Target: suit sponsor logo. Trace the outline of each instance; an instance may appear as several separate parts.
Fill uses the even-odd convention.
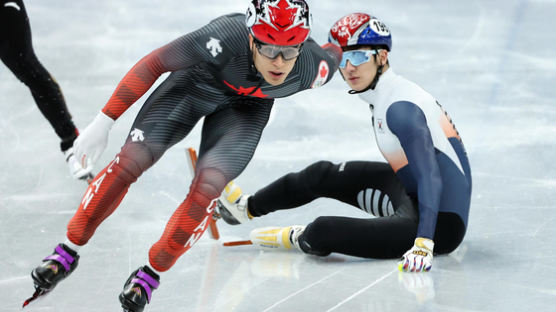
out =
[[[6,2],[4,5],[4,7],[12,7],[19,11],[22,9],[20,7],[17,3],[13,2]]]
[[[206,47],[212,55],[214,57],[215,57],[222,52],[222,47],[220,44],[220,40],[210,37],[210,40],[207,42]]]
[[[142,141],[140,142],[144,141],[144,132],[141,130],[137,128],[133,128],[135,129],[131,131],[130,135],[133,142]]]

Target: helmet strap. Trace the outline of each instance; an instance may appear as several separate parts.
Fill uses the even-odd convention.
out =
[[[379,79],[383,72],[384,65],[379,65],[377,69],[377,71],[373,80],[365,89],[359,91],[353,90],[349,90],[348,93],[351,94],[356,94],[363,93],[369,90],[374,90],[379,80]],[[376,51],[376,54],[374,55],[375,61],[377,60],[378,52],[378,50],[374,50]]]
[[[254,40],[250,47],[251,52],[249,55],[249,62],[250,70],[251,74],[256,75],[259,73],[255,65],[255,51],[256,47],[254,45]]]

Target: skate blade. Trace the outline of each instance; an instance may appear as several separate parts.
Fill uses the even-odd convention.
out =
[[[118,296],[121,305],[122,311],[125,312],[132,312],[143,311],[144,307],[142,308],[133,302],[124,298],[123,293]]]
[[[140,310],[140,309],[128,306],[126,306],[122,305],[121,308],[122,306],[122,311],[125,312],[135,312]]]
[[[22,310],[24,308],[32,302],[36,300],[36,299],[45,295],[49,292],[48,291],[43,289],[37,288],[36,287],[35,291],[31,297],[25,300],[22,306]]]

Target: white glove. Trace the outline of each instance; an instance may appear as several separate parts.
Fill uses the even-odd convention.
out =
[[[73,147],[74,154],[77,161],[85,171],[90,172],[92,169],[95,163],[100,157],[107,145],[108,137],[109,132],[115,121],[101,112],[94,119],[77,138],[74,142]]]
[[[74,154],[73,149],[74,148],[70,148],[64,152],[69,169],[70,174],[75,178],[78,179],[85,180],[93,178],[93,177],[90,170],[87,170],[80,165],[77,161]]]
[[[417,237],[414,242],[414,246],[404,254],[398,265],[399,271],[412,272],[420,272],[424,271],[429,272],[432,266],[434,243],[431,239]]]

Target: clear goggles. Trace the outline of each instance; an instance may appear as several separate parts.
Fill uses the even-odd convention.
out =
[[[350,51],[344,51],[342,57],[342,59],[339,65],[342,69],[346,67],[348,61],[354,66],[358,66],[371,60],[371,55],[375,55],[377,52],[377,50],[352,50]]]
[[[281,54],[284,60],[291,60],[299,56],[301,49],[302,45],[292,46],[282,46],[267,44],[261,42],[256,39],[254,42],[257,49],[260,54],[266,57],[271,59],[275,59]]]

